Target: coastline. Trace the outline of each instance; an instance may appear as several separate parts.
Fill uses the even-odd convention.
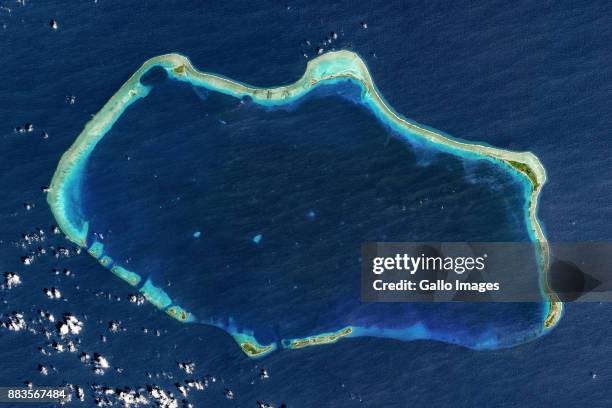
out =
[[[141,84],[140,80],[151,68],[158,67],[164,68],[171,78],[240,98],[249,96],[257,104],[272,106],[287,104],[299,99],[320,84],[349,79],[361,86],[363,101],[382,121],[407,137],[418,138],[452,154],[490,160],[522,176],[527,188],[525,212],[530,237],[538,246],[540,262],[540,287],[548,305],[543,321],[544,332],[551,329],[561,320],[563,305],[548,284],[548,272],[550,260],[550,249],[537,215],[537,208],[541,191],[546,181],[546,171],[537,157],[532,152],[515,152],[458,140],[405,119],[389,106],[377,89],[364,61],[355,53],[348,51],[337,51],[324,54],[308,62],[305,72],[301,78],[289,85],[269,88],[257,88],[217,75],[198,71],[185,56],[178,54],[166,54],[149,59],[133,74],[86,125],[73,144],[62,156],[51,181],[47,200],[60,228],[73,243],[86,248],[102,265],[132,285],[139,284],[142,277],[135,272],[128,271],[104,254],[102,244],[96,241],[89,246],[87,241],[88,223],[79,217],[78,204],[78,186],[84,165],[97,144],[131,104],[148,95],[150,88]],[[149,301],[172,317],[184,322],[196,321],[195,317],[180,306],[174,303],[166,292],[147,281],[139,290]],[[248,356],[258,357],[275,350],[275,345],[262,346],[254,338],[217,323],[209,323],[229,332]],[[327,333],[289,341],[290,349],[334,342],[341,338],[354,334],[352,330],[343,329],[335,333]]]

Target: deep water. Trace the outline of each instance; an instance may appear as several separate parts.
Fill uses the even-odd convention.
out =
[[[0,294],[0,315],[19,309],[32,318],[40,308],[86,316],[81,348],[103,353],[113,365],[125,368],[123,373],[108,372],[104,377],[96,376],[72,354],[42,356],[36,348],[47,344],[43,337],[0,330],[1,385],[16,385],[29,378],[40,385],[103,383],[116,386],[158,383],[172,387],[174,380],[159,374],[164,371],[177,375],[175,362],[191,359],[197,363],[197,375],[214,374],[219,380],[213,388],[190,398],[198,405],[255,407],[257,398],[299,407],[322,406],[338,407],[473,406],[520,407],[530,406],[603,407],[610,401],[610,304],[569,304],[561,324],[547,336],[516,348],[482,352],[437,342],[364,338],[350,339],[325,347],[276,352],[262,360],[248,360],[223,331],[202,325],[181,325],[148,306],[136,307],[124,301],[131,290],[86,255],[59,261],[47,256],[28,268],[18,262],[25,251],[11,243],[38,226],[48,230],[53,221],[40,188],[49,183],[58,160],[90,118],[146,58],[174,50],[189,56],[198,68],[261,86],[291,82],[302,74],[306,62],[302,50],[313,56],[315,47],[333,31],[340,35],[333,47],[354,49],[364,57],[380,90],[398,113],[455,136],[510,149],[534,151],[546,166],[549,180],[541,199],[540,216],[551,241],[612,239],[610,116],[609,82],[612,64],[608,41],[612,27],[610,4],[603,2],[576,4],[517,2],[452,3],[436,2],[389,3],[372,8],[369,2],[250,2],[241,6],[180,1],[119,3],[103,1],[78,3],[67,1],[28,2],[24,8],[10,2],[12,12],[0,11],[0,159],[0,185],[3,196],[0,213],[0,272],[18,270],[24,286]],[[294,208],[293,212],[264,211],[252,226],[243,226],[242,247],[248,253],[259,253],[249,239],[261,232],[261,254],[278,240],[266,219],[287,216],[287,234],[295,229],[295,240],[305,245],[303,231],[316,225],[301,217],[313,208],[320,223],[326,219],[325,205],[289,206],[282,200],[283,208]],[[289,129],[301,110],[241,115],[253,106],[213,104],[214,95],[195,96],[192,90],[169,87],[159,92],[177,92],[195,103],[185,105],[187,115],[199,107],[213,117],[229,111],[238,116],[224,119],[230,127],[241,121],[279,114],[282,120],[268,122],[278,130],[263,136],[284,140],[281,129]],[[410,178],[418,186],[433,186],[432,177],[455,177],[439,170],[436,157],[424,157],[391,138],[375,147],[392,151],[380,159],[418,167],[428,178]],[[182,233],[166,244],[190,243],[194,252],[221,229],[205,224],[209,214],[198,213],[194,220],[171,226]],[[159,124],[205,146],[205,122],[178,121],[179,109],[172,94],[169,119]],[[131,146],[135,162],[162,145],[185,154],[206,155],[208,151],[153,138],[150,145]],[[127,147],[140,139],[117,133],[117,145],[127,149],[108,163],[108,176],[128,169]],[[344,118],[331,116],[329,97],[304,102],[305,112],[322,112],[307,125]],[[348,101],[332,105],[355,118],[354,128],[371,120]],[[163,279],[168,272],[161,252],[151,251],[150,273]],[[50,301],[42,292],[42,287],[59,286],[68,301]],[[159,168],[161,178],[188,171],[188,160],[172,168]],[[109,335],[107,321],[119,319],[128,330],[120,335]],[[55,364],[57,372],[44,377],[37,372],[38,363]],[[73,278],[57,278],[51,269],[68,267],[77,275]],[[390,177],[389,186],[410,196],[414,190]],[[35,132],[15,135],[13,127],[33,122]],[[197,185],[184,178],[178,190],[219,187]],[[160,337],[142,334],[142,326],[161,329]],[[153,94],[134,109],[162,102]],[[169,187],[164,204],[178,210]],[[260,382],[258,372],[265,365],[271,378]],[[228,385],[237,397],[231,402],[222,395]],[[148,225],[156,238],[167,239],[169,235]],[[54,32],[47,26],[50,18],[58,20],[59,30]],[[135,113],[144,129],[152,118]],[[123,301],[106,300],[105,292],[120,295]],[[459,227],[467,218],[443,219]],[[65,103],[66,94],[77,96],[75,105]],[[460,217],[475,214],[465,209],[455,209]],[[153,180],[139,171],[144,187]],[[26,212],[23,202],[34,202],[35,208]],[[295,168],[295,174],[308,174],[308,168]],[[189,291],[177,290],[189,304]],[[38,136],[43,129],[50,134],[46,141]],[[245,133],[252,146],[257,135]],[[432,191],[430,200],[445,200]],[[322,162],[328,152],[316,150]],[[191,235],[198,229],[202,234],[198,241]],[[68,245],[56,236],[54,245]],[[211,119],[208,127],[223,128]],[[402,225],[387,225],[389,233]],[[124,202],[116,197],[116,209]],[[188,284],[175,279],[172,285]]]

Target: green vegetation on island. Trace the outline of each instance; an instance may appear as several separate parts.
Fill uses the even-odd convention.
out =
[[[327,344],[335,342],[344,337],[348,336],[353,333],[352,327],[347,327],[336,332],[317,335],[304,338],[291,340],[285,348],[295,349],[318,345]]]
[[[534,190],[538,190],[539,186],[538,180],[536,175],[531,168],[531,167],[524,163],[508,160],[507,163],[517,170],[523,174],[528,177],[532,184]]]
[[[259,357],[270,352],[274,350],[274,345],[261,346],[257,344],[250,342],[243,342],[239,344],[243,352],[250,357]]]

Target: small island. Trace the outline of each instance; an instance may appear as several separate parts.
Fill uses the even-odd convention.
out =
[[[287,340],[283,342],[284,347],[292,349],[297,349],[311,346],[327,344],[333,343],[337,341],[342,338],[350,336],[353,332],[352,327],[347,327],[343,329],[336,332],[330,333],[326,333],[308,337],[300,339]]]

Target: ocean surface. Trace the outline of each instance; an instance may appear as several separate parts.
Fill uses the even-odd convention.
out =
[[[539,215],[550,241],[592,241],[612,239],[610,105],[612,9],[605,1],[573,7],[550,3],[393,3],[374,8],[367,2],[246,2],[241,6],[179,1],[147,4],[98,0],[89,2],[0,2],[0,31],[0,192],[0,273],[17,272],[24,284],[0,293],[0,321],[6,321],[14,311],[22,312],[32,331],[0,329],[0,385],[46,385],[75,384],[87,390],[83,406],[93,406],[97,385],[136,388],[154,384],[179,395],[175,383],[191,378],[208,380],[208,387],[186,397],[195,406],[256,407],[259,400],[290,407],[607,406],[611,395],[610,304],[568,304],[558,328],[536,340],[510,349],[480,351],[441,342],[364,338],[346,339],[332,345],[295,350],[279,350],[260,360],[248,359],[224,331],[201,324],[180,324],[147,304],[138,306],[127,299],[136,291],[114,277],[89,256],[75,254],[74,246],[52,231],[53,220],[41,188],[48,184],[59,159],[94,113],[147,58],[171,51],[187,55],[197,68],[259,86],[285,84],[299,78],[318,48],[355,50],[365,59],[378,87],[391,106],[409,118],[452,135],[508,149],[533,151],[545,165],[549,180],[542,194]],[[398,140],[357,103],[352,88],[324,89],[291,108],[270,111],[249,103],[167,81],[157,84],[149,96],[129,109],[92,155],[83,192],[94,231],[104,234],[108,251],[118,259],[129,259],[138,271],[164,285],[173,296],[198,315],[232,316],[239,325],[260,330],[264,340],[313,334],[303,331],[333,328],[350,304],[330,304],[331,295],[317,288],[309,273],[350,293],[360,280],[347,281],[351,268],[359,268],[359,243],[366,240],[526,240],[519,184],[504,171],[479,163],[471,164]],[[74,352],[54,350],[55,324],[40,316],[39,310],[52,312],[57,320],[69,312],[84,323]],[[525,320],[496,306],[478,305],[467,317],[512,326]],[[80,361],[81,352],[102,354],[111,364],[102,375],[94,373],[95,363]],[[195,362],[195,371],[187,374],[176,362]],[[22,239],[22,234],[41,236],[35,229],[44,229],[44,241]],[[441,331],[458,333],[446,320],[437,320]],[[50,299],[43,289],[61,289],[60,299]],[[287,261],[270,271],[270,257]],[[33,124],[32,132],[14,132],[27,123]],[[34,251],[32,266],[20,261]],[[49,19],[57,20],[58,30],[49,28]],[[163,257],[180,249],[183,257]],[[257,269],[257,279],[243,272]],[[264,367],[270,378],[260,378]]]

